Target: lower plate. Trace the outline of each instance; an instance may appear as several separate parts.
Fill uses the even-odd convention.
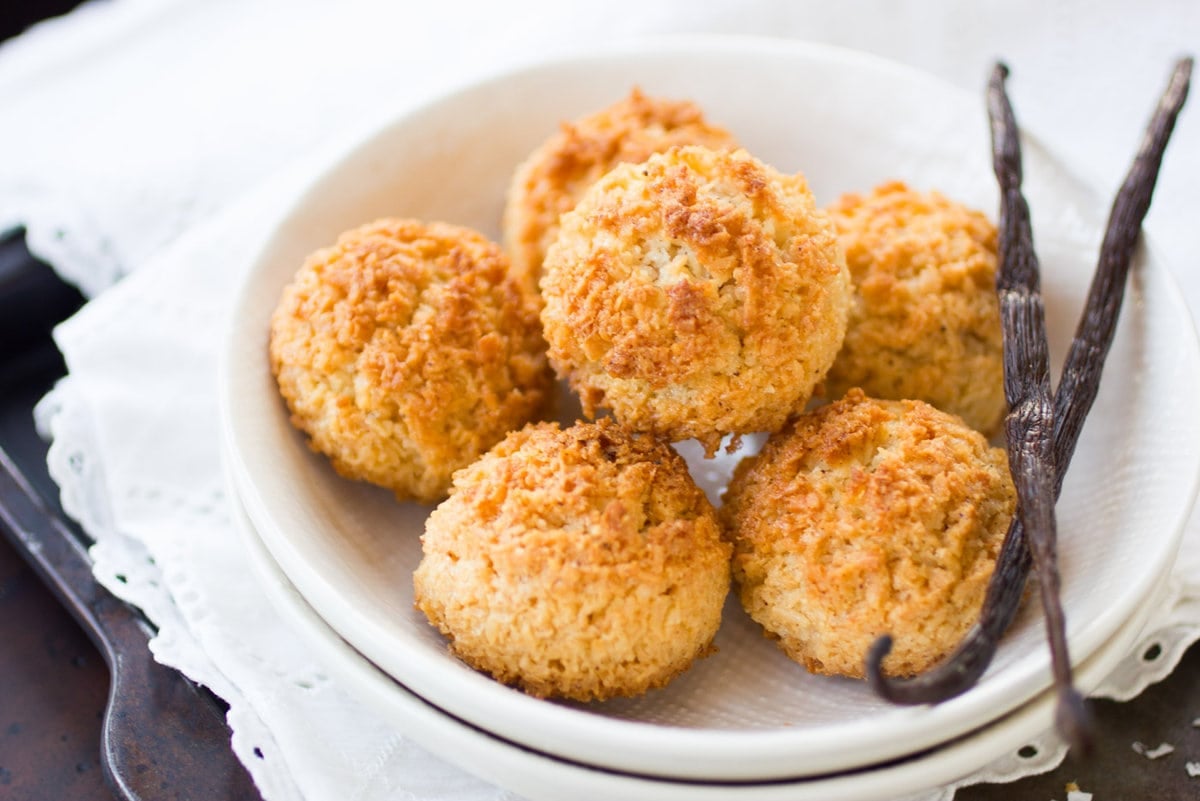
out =
[[[522,746],[458,719],[410,691],[349,645],[312,609],[276,564],[245,512],[235,486],[233,494],[234,517],[255,570],[273,604],[299,636],[307,642],[317,660],[355,697],[436,755],[484,779],[536,801],[561,801],[564,797],[585,801],[845,801],[878,801],[934,789],[961,779],[1020,748],[1052,726],[1055,698],[1050,690],[999,720],[941,746],[913,756],[864,769],[824,775],[758,782],[723,782],[674,780],[617,771],[566,760]],[[1158,596],[1153,596],[1075,672],[1076,683],[1083,692],[1098,685],[1127,654],[1139,635]]]

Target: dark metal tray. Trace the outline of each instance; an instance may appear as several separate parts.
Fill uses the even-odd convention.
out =
[[[0,798],[96,798],[96,776],[103,776],[115,796],[130,799],[258,799],[258,794],[243,767],[231,754],[223,707],[216,698],[152,659],[147,643],[152,630],[139,614],[100,587],[92,577],[86,537],[63,513],[45,465],[46,447],[34,429],[32,407],[65,370],[49,334],[52,325],[78,307],[81,297],[28,255],[19,236],[0,239],[0,528],[9,541],[0,555],[0,641],[4,642],[0,666]],[[56,598],[78,623],[74,630],[64,624]],[[80,625],[99,650],[99,656],[80,641]],[[110,692],[97,709],[94,689],[107,685]],[[40,578],[50,593],[34,591],[30,572]],[[27,566],[19,565],[14,550],[26,558]],[[81,743],[87,742],[90,754],[80,755]],[[65,730],[53,743],[54,726]],[[51,762],[66,757],[67,765]]]

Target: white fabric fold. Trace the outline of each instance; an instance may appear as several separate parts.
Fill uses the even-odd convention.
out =
[[[979,92],[991,59],[1002,54],[1014,69],[1011,88],[1021,120],[1111,192],[1124,171],[1173,55],[1200,46],[1200,4],[1159,1],[1130,8],[1120,0],[904,4],[880,2],[610,2],[584,5],[527,0],[505,3],[427,3],[116,0],[89,5],[0,47],[0,147],[0,229],[24,225],[32,249],[95,299],[55,334],[71,372],[38,409],[42,429],[53,438],[50,465],[68,510],[94,538],[95,574],[111,591],[142,608],[159,629],[153,654],[227,699],[235,749],[269,801],[398,798],[499,800],[512,796],[424,753],[348,695],[283,624],[257,584],[235,534],[218,452],[217,355],[233,293],[272,224],[320,168],[365,130],[446,88],[537,57],[647,34],[702,32],[800,37],[868,50],[920,67]],[[1169,595],[1140,644],[1097,694],[1126,700],[1166,674],[1200,632],[1200,524],[1190,523]],[[1200,270],[1192,269],[1200,240],[1194,225],[1200,205],[1190,181],[1200,172],[1200,114],[1190,113],[1179,124],[1148,226],[1194,307],[1200,300]],[[1056,765],[1064,750],[1047,734],[1036,760],[1008,758],[963,781],[1008,780]],[[1138,657],[1153,642],[1162,654],[1150,664]],[[924,798],[948,798],[953,788],[932,788]]]

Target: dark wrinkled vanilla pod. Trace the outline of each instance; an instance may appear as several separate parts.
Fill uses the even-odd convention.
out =
[[[999,261],[997,279],[1004,350],[1004,383],[1009,412],[1005,420],[1009,463],[1018,499],[1017,510],[1038,577],[1055,684],[1059,698],[1056,714],[1058,731],[1078,750],[1089,750],[1090,724],[1085,702],[1074,687],[1060,594],[1060,579],[1057,562],[1057,531],[1054,507],[1056,470],[1053,449],[1054,412],[1050,384],[1049,355],[1038,261],[1035,252],[1028,206],[1021,189],[1022,177],[1018,127],[1004,86],[1008,68],[998,63],[988,86],[988,108],[992,134],[994,170],[1001,190]]]
[[[1057,496],[1084,422],[1096,396],[1104,361],[1111,345],[1132,260],[1156,182],[1165,148],[1187,95],[1193,61],[1188,57],[1177,62],[1168,86],[1160,100],[1131,169],[1113,203],[1096,270],[1082,316],[1069,351],[1054,399],[1053,458],[1056,465],[1054,488]],[[889,636],[877,639],[868,653],[866,671],[871,685],[881,697],[902,704],[935,703],[955,696],[972,687],[989,665],[999,640],[1017,613],[1032,560],[1021,515],[1015,515],[997,562],[979,619],[955,652],[936,668],[910,679],[889,678],[882,675],[881,664],[891,647]],[[1059,721],[1060,729],[1082,719],[1087,710],[1070,702]]]

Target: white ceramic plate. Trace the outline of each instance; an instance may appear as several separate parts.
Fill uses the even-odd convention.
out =
[[[234,489],[235,518],[255,571],[275,607],[344,688],[429,750],[476,775],[536,801],[559,801],[568,797],[577,801],[866,801],[881,801],[932,789],[960,779],[1020,749],[1051,726],[1055,703],[1054,691],[1046,691],[1017,710],[969,734],[927,752],[892,763],[838,774],[777,781],[724,784],[664,779],[598,769],[529,750],[464,723],[408,691],[344,641],[313,610],[278,567],[250,522]],[[1129,653],[1154,605],[1154,595],[1085,663],[1076,667],[1076,681],[1083,690],[1096,686]]]
[[[565,119],[605,106],[639,85],[650,94],[693,99],[758,157],[784,170],[804,170],[820,202],[897,177],[991,211],[996,204],[982,98],[872,57],[821,47],[753,38],[664,41],[537,66],[464,89],[397,119],[344,155],[297,200],[249,273],[236,305],[223,372],[222,405],[228,460],[256,529],[293,585],[339,635],[413,692],[454,716],[505,739],[571,760],[638,773],[735,781],[820,774],[904,756],[965,733],[1025,703],[1049,685],[1049,662],[1036,609],[1019,618],[987,674],[975,689],[938,707],[896,708],[878,701],[862,683],[811,676],[785,658],[732,603],[716,642],[721,650],[663,689],[637,699],[582,706],[537,701],[471,670],[448,655],[445,642],[412,606],[411,574],[418,562],[425,507],[398,504],[384,491],[340,479],[289,425],[265,358],[267,322],[281,290],[308,252],[332,242],[340,231],[382,215],[406,215],[470,225],[496,237],[506,185],[515,165]],[[1148,596],[1171,562],[1194,490],[1200,455],[1200,418],[1193,409],[1200,372],[1192,323],[1163,265],[1147,247],[1140,257],[1104,382],[1059,504],[1063,592],[1072,655],[1081,662],[1111,638]],[[1107,203],[1034,142],[1027,140],[1025,174],[1043,272],[1053,355],[1060,364],[1088,285]],[[698,466],[706,481],[720,483],[725,463]]]

